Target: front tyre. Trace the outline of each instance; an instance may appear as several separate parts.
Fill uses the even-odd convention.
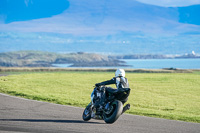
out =
[[[82,117],[84,121],[87,121],[91,119],[91,115],[92,111],[91,106],[91,102],[85,109],[83,112]]]
[[[115,122],[119,117],[121,114],[123,110],[123,105],[121,101],[115,100],[117,101],[112,102],[112,103],[109,108],[111,110],[109,110],[105,112],[104,112],[103,116],[104,114],[104,120],[106,123],[110,123],[111,124]]]

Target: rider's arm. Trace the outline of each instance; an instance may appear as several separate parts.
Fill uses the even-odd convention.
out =
[[[102,83],[97,83],[96,86],[106,85],[115,84],[116,84],[116,78],[113,78],[113,79],[101,82]]]

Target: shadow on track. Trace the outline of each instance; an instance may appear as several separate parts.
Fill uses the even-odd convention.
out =
[[[30,122],[48,122],[63,123],[83,123],[98,124],[103,124],[105,123],[93,122],[86,121],[80,120],[56,120],[42,119],[0,119],[0,121],[15,121]]]

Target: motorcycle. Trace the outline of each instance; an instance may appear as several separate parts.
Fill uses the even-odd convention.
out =
[[[130,109],[130,104],[125,104],[127,105],[123,107],[123,105],[127,100],[130,93],[130,88],[111,89],[111,88],[104,86],[96,86],[93,91],[91,95],[91,101],[87,106],[83,112],[83,113],[82,117],[84,121],[89,121],[91,118],[96,119],[104,120],[107,123],[113,123],[118,119],[120,115],[122,115],[125,111]]]

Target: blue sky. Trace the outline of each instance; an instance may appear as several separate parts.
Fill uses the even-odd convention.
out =
[[[199,54],[200,46],[200,20],[199,15],[200,9],[200,5],[187,7],[182,7],[196,4],[200,4],[200,0],[136,0],[151,5],[141,4],[135,0],[58,0],[36,0],[0,0],[0,20],[2,12],[2,22],[0,21],[0,52],[19,50],[45,50],[57,52],[75,51],[94,52],[93,51],[115,53],[141,53],[145,54],[152,53],[175,54],[191,53],[192,50]],[[154,5],[162,6],[163,7],[151,6]],[[164,8],[169,6],[174,8]]]
[[[200,4],[200,0],[135,0],[143,3],[145,3],[155,5],[167,7],[176,7],[187,6],[191,5]]]

